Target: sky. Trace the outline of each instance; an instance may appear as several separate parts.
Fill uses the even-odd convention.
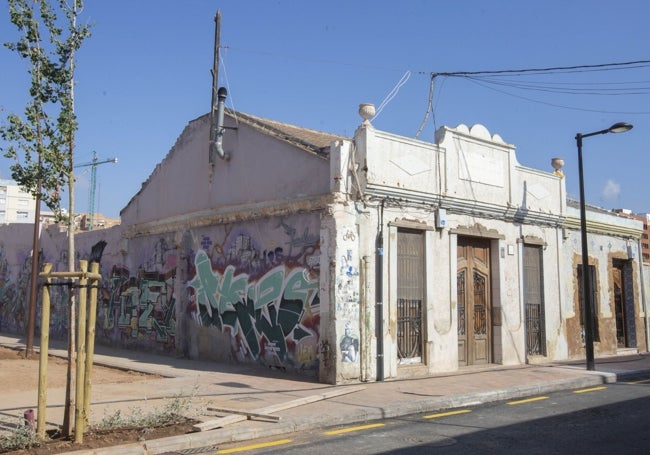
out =
[[[227,106],[235,110],[299,126],[351,137],[362,120],[357,113],[359,103],[374,103],[379,111],[372,123],[379,130],[432,142],[437,127],[480,124],[515,147],[518,162],[524,166],[551,172],[550,158],[563,157],[568,197],[579,199],[576,134],[600,131],[619,121],[630,122],[635,128],[624,134],[605,134],[583,139],[583,150],[586,202],[605,208],[627,208],[636,213],[650,212],[647,184],[650,167],[650,31],[650,3],[645,0],[561,0],[529,1],[354,0],[307,1],[303,0],[87,0],[79,20],[90,25],[92,34],[78,51],[75,96],[79,124],[75,156],[76,165],[91,163],[94,151],[100,161],[117,158],[117,163],[100,164],[96,169],[95,212],[116,218],[171,148],[187,124],[210,111],[216,11],[221,10],[219,85],[228,88]],[[22,114],[27,101],[29,77],[26,65],[18,55],[3,47],[0,51],[0,123],[11,113]],[[80,166],[76,175],[76,213],[88,210],[91,166]],[[579,66],[588,68],[536,72],[479,74],[466,77],[436,75],[431,92],[431,73],[494,72]],[[17,40],[16,27],[9,21],[7,4],[0,6],[0,43]],[[8,159],[0,156],[0,178],[11,178]],[[184,181],[169,181],[170,185],[183,185]]]

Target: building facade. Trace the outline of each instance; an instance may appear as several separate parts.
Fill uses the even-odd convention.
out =
[[[29,193],[22,190],[14,180],[0,179],[0,223],[33,223],[35,214],[36,202],[35,198]]]
[[[223,159],[211,153],[209,115],[190,121],[172,148],[121,212],[121,226],[76,234],[77,259],[100,259],[102,278],[96,333],[99,343],[224,362],[249,362],[313,377],[331,384],[431,375],[476,365],[540,363],[585,357],[581,322],[579,217],[567,200],[563,175],[529,168],[518,163],[514,147],[481,125],[440,128],[433,144],[376,130],[366,118],[350,139],[239,113],[227,112],[222,139]],[[647,349],[646,315],[639,247],[642,223],[589,208],[590,263],[597,296],[598,356]],[[0,229],[0,253],[8,269],[0,294],[25,277],[16,265],[29,256]],[[50,225],[42,236],[43,260],[63,269],[67,262],[65,233]],[[54,291],[52,336],[66,336],[67,287]],[[0,330],[20,328],[15,306],[0,306]]]

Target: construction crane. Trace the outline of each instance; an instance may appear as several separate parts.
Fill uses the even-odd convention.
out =
[[[75,168],[84,167],[91,167],[91,175],[89,193],[88,212],[89,210],[89,230],[92,230],[94,225],[95,202],[96,182],[96,170],[98,165],[109,163],[117,163],[117,158],[106,159],[102,160],[98,160],[97,156],[95,151],[93,151],[93,158],[91,162],[81,164],[74,166]]]

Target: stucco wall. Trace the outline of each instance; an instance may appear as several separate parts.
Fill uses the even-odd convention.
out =
[[[626,278],[625,291],[630,299],[634,299],[634,313],[633,317],[635,346],[629,346],[642,351],[646,350],[646,341],[642,287],[642,277],[639,265],[639,253],[638,239],[602,233],[588,229],[588,242],[589,264],[596,268],[596,290],[597,300],[595,304],[598,321],[598,329],[599,339],[594,344],[595,355],[615,355],[618,351],[616,336],[616,327],[612,267],[615,260],[626,265]],[[579,296],[577,268],[582,266],[582,246],[580,229],[565,229],[562,244],[562,261],[566,276],[563,293],[566,297],[566,301],[562,308],[566,323],[568,358],[584,358],[584,337],[579,306]],[[612,227],[618,224],[622,230],[632,228],[640,222],[611,214],[587,210],[588,228],[593,223],[609,223]],[[568,216],[579,219],[579,210],[570,206],[567,210]]]
[[[230,117],[226,117],[227,129],[223,139],[224,147],[230,156],[229,160],[216,159],[213,166],[209,164],[209,116],[202,116],[190,122],[182,132],[171,150],[155,168],[139,192],[121,212],[123,226],[163,220],[190,214],[201,214],[220,208],[265,201],[279,200],[327,193],[329,189],[329,163],[324,159],[292,146],[275,137],[269,136],[243,123],[237,123]]]

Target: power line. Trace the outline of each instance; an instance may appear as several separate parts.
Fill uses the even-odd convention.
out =
[[[459,76],[509,74],[540,73],[540,74],[552,72],[591,69],[600,69],[615,68],[635,65],[634,68],[638,65],[646,66],[650,65],[650,60],[637,60],[639,61],[585,65],[563,66],[536,68],[515,69],[497,70],[466,71],[446,72],[432,72],[431,77],[442,76]]]

